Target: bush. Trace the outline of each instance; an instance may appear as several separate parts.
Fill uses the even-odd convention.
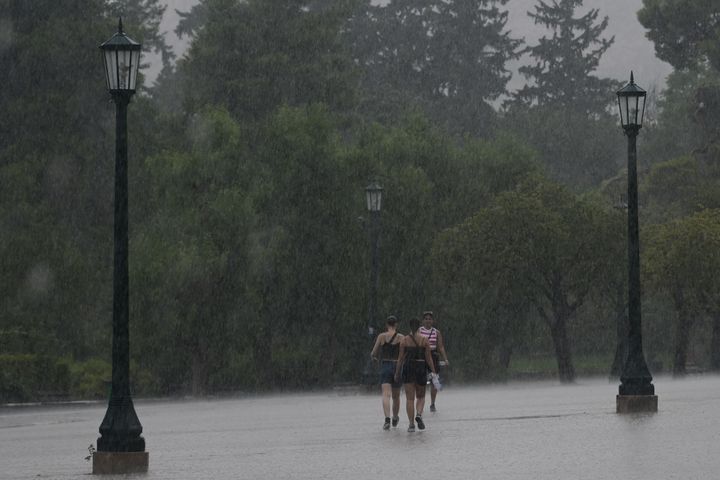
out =
[[[39,355],[27,354],[15,354],[13,355],[0,355],[0,402],[24,402],[50,399],[65,398],[70,392],[70,370],[68,360]]]
[[[35,356],[27,354],[20,354],[16,355],[0,355],[0,401],[5,402],[23,402],[28,401],[31,397],[32,392],[37,391],[37,386],[34,381],[35,377],[34,371],[35,367]]]
[[[71,394],[74,398],[93,399],[105,399],[109,398],[109,388],[111,380],[111,364],[104,360],[98,359],[92,359],[82,362],[75,362],[70,365],[70,371],[72,379],[71,390]]]

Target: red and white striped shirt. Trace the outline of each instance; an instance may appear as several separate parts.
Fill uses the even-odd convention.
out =
[[[430,345],[431,350],[437,350],[437,346],[438,330],[433,327],[426,329],[425,327],[421,326],[418,330],[420,334],[427,338]]]

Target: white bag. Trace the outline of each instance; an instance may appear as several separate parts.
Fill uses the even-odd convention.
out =
[[[433,385],[436,389],[437,390],[442,390],[442,385],[440,381],[439,375],[435,373],[431,373],[431,380]]]

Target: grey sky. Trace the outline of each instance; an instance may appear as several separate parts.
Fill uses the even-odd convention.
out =
[[[598,8],[601,16],[609,16],[609,25],[606,31],[607,36],[615,36],[615,42],[602,59],[597,74],[621,80],[627,80],[631,69],[635,71],[635,78],[640,85],[647,89],[655,85],[661,88],[665,83],[665,78],[672,70],[671,66],[655,58],[653,45],[645,36],[645,31],[638,21],[636,13],[642,6],[642,0],[585,0],[585,9]],[[515,37],[524,37],[526,42],[532,43],[546,32],[540,27],[536,26],[526,12],[533,9],[537,0],[510,0],[506,6],[510,13],[508,27]],[[161,27],[179,58],[187,48],[187,39],[181,40],[173,33],[179,19],[176,10],[187,11],[199,0],[166,0],[167,8]],[[159,59],[149,57],[145,59],[152,64],[146,72],[149,81],[152,82],[161,67]],[[515,73],[509,87],[511,91],[523,86],[524,78]],[[511,68],[516,69],[518,64],[512,64]]]

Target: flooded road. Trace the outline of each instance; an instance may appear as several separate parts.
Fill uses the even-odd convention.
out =
[[[205,401],[135,401],[150,456],[150,472],[146,475],[120,477],[150,479],[424,479],[606,479],[628,477],[635,479],[711,479],[720,476],[720,378],[705,376],[681,380],[659,377],[654,382],[659,399],[659,414],[624,416],[614,414],[617,385],[603,380],[579,380],[577,385],[564,386],[551,382],[448,388],[438,396],[438,413],[425,412],[426,431],[409,433],[403,406],[399,427],[385,432],[379,395],[343,395],[336,392],[255,397]],[[88,445],[97,441],[97,431],[105,411],[105,405],[78,405],[58,407],[0,408],[0,479],[88,479],[92,463],[84,461]]]

